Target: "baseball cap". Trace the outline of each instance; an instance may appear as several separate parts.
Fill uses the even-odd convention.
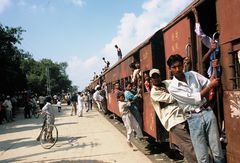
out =
[[[150,70],[149,75],[151,78],[153,74],[156,73],[160,75],[160,71],[157,69],[153,69],[151,70]]]

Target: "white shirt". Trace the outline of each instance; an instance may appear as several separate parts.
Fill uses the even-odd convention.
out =
[[[78,104],[81,108],[84,104],[82,103],[84,103],[84,99],[83,96],[79,95],[78,96]]]
[[[210,80],[198,73],[193,71],[184,72],[187,83],[180,81],[174,77],[168,89],[171,95],[178,101],[179,105],[179,107],[183,109],[185,113],[185,111],[188,111],[193,110],[199,108],[205,103],[207,102],[206,98],[202,98],[200,93],[203,88],[210,84]]]
[[[212,38],[211,38],[204,33],[201,28],[200,23],[195,23],[195,32],[200,38],[201,36],[202,42],[206,47],[210,48],[211,46]]]
[[[104,98],[100,95],[100,91],[98,89],[93,95],[93,99],[96,101],[100,101],[100,103],[103,99]]]
[[[141,72],[140,69],[135,69],[133,72],[131,83],[132,82],[133,83],[136,79],[137,81],[138,76],[141,76]]]
[[[186,120],[183,113],[182,109],[180,109],[177,102],[170,93],[168,93],[153,85],[151,89],[150,95],[152,104],[156,113],[162,124],[167,131],[171,131],[169,130],[176,125],[181,123],[185,121]],[[169,80],[165,81],[162,81],[165,83],[166,87],[168,87],[168,83],[171,81]],[[160,102],[164,104],[161,107]]]
[[[13,107],[12,108],[12,104],[10,100],[6,99],[2,105],[7,109],[5,110],[11,111]]]
[[[122,101],[118,101],[118,105],[120,114],[122,115],[126,114],[130,112],[129,108],[131,105],[131,103],[129,102]]]
[[[53,116],[54,116],[54,111],[52,106],[51,103],[47,102],[43,108],[42,107],[42,111],[48,115]]]
[[[61,107],[61,101],[58,101],[57,104],[58,107]]]

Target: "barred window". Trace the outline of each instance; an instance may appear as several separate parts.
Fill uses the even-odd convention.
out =
[[[233,58],[232,63],[233,63],[230,67],[232,68],[233,72],[233,78],[231,79],[233,82],[233,89],[236,90],[240,90],[240,50],[236,50],[229,53],[232,54],[232,60]]]

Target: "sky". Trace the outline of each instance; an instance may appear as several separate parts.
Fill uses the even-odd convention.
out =
[[[67,62],[68,66],[66,72],[73,85],[78,86],[80,91],[84,89],[90,82],[93,77],[94,73],[100,74],[105,64],[102,58],[105,57],[107,61],[110,61],[110,66],[115,64],[118,59],[117,53],[114,45],[117,44],[121,49],[124,56],[138,45],[167,24],[181,12],[188,5],[193,1],[191,0],[0,0],[0,22],[3,26],[16,27],[21,27],[27,31],[22,34],[23,41],[18,46],[25,51],[30,53],[34,59],[38,61],[44,58],[49,59],[56,63]]]

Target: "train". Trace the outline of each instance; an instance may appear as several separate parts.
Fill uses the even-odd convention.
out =
[[[185,57],[191,56],[191,65],[190,69],[206,75],[206,66],[203,60],[203,55],[209,50],[202,43],[200,39],[194,32],[196,20],[191,8],[195,8],[198,12],[199,21],[203,30],[208,36],[212,36],[217,32],[219,36],[218,40],[220,47],[220,60],[222,69],[221,80],[221,87],[222,91],[221,96],[217,102],[217,108],[215,111],[219,124],[224,130],[225,139],[224,143],[226,150],[227,163],[234,163],[240,161],[240,74],[240,23],[239,0],[195,0],[183,10],[171,21],[164,27],[157,31],[143,42],[128,53],[120,60],[103,73],[100,76],[90,83],[88,87],[93,89],[98,84],[102,85],[103,80],[107,86],[107,107],[108,111],[120,117],[116,96],[113,90],[115,83],[119,83],[122,88],[125,88],[125,83],[131,80],[132,70],[128,67],[132,62],[140,62],[140,68],[142,73],[148,73],[152,68],[156,68],[160,70],[162,79],[171,79],[171,75],[167,67],[166,61],[171,54],[179,54]],[[143,131],[148,135],[160,142],[171,141],[174,145],[174,140],[162,126],[158,118],[150,101],[150,93],[142,88],[142,107],[141,111],[143,122]],[[144,79],[142,78],[141,87],[143,88]]]

